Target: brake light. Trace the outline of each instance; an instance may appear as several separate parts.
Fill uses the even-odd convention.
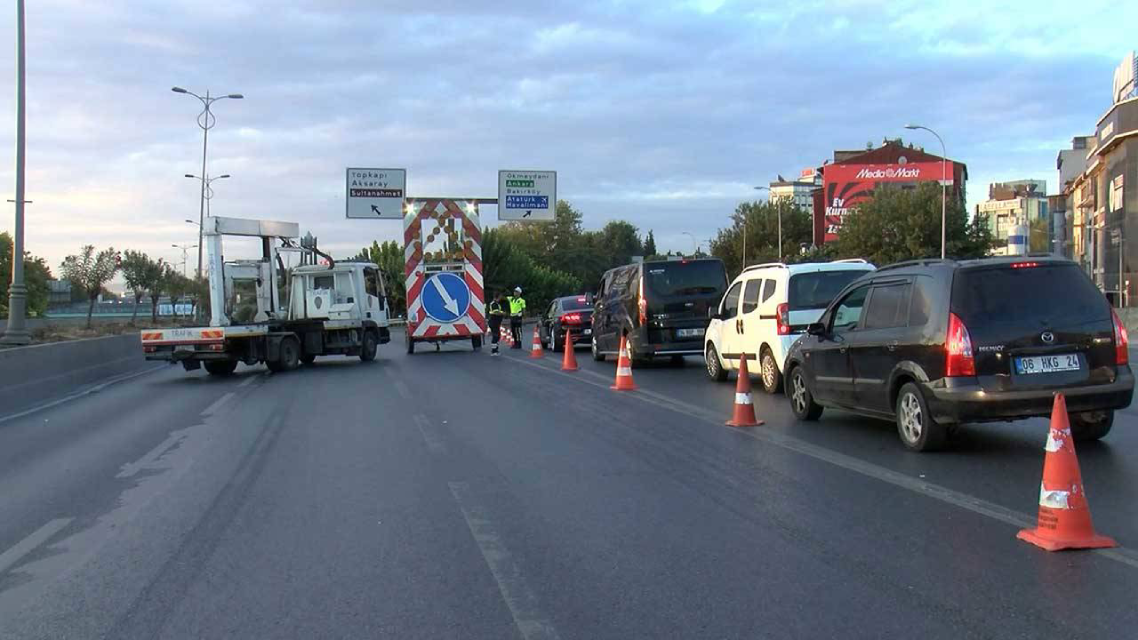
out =
[[[789,310],[788,303],[780,303],[776,309],[776,327],[778,335],[790,335]]]
[[[644,281],[642,277],[639,282],[638,291],[638,300],[639,322],[641,326],[647,326],[647,302],[644,296]]]
[[[1114,327],[1114,338],[1116,353],[1116,365],[1127,365],[1129,360],[1128,351],[1128,332],[1125,326],[1121,321],[1114,309],[1111,309]]]
[[[578,313],[569,313],[562,316],[561,320],[563,324],[581,324],[581,315]]]
[[[972,376],[976,375],[971,339],[967,329],[961,320],[954,314],[950,312],[946,344],[946,377]]]
[[[1031,261],[1029,262],[1019,262],[1011,264],[1011,268],[1015,269],[1022,268],[1030,268],[1037,267],[1041,264],[1038,262]]]

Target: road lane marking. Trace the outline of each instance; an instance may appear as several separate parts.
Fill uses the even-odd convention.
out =
[[[115,477],[119,479],[129,478],[133,476],[143,469],[154,467],[158,459],[169,450],[180,443],[188,436],[188,429],[182,429],[173,432],[162,442],[136,461],[123,465],[122,469]]]
[[[166,364],[112,378],[86,389],[40,405],[12,414],[0,417],[0,424],[60,405],[100,391],[112,385],[168,368]]]
[[[72,522],[73,518],[59,518],[50,521],[34,532],[0,555],[0,574],[4,573],[24,557],[60,531]]]
[[[559,636],[555,628],[540,612],[537,601],[516,564],[509,553],[485,511],[470,494],[469,484],[465,482],[448,482],[449,487],[488,566],[510,611],[516,626],[525,640],[558,640]]]
[[[240,387],[244,387],[252,383],[261,378],[261,374],[254,375],[250,375],[248,377],[236,386]]]
[[[405,383],[401,380],[396,379],[393,384],[396,390],[400,396],[407,400],[412,400],[411,392]]]
[[[724,425],[721,416],[704,408],[642,388],[635,391],[622,393],[621,396],[632,398],[728,429],[735,433],[774,445],[925,496],[1019,528],[1036,527],[1036,519],[1028,515],[952,489],[903,474],[873,463],[809,443],[796,437],[767,430],[742,430]],[[1113,549],[1095,549],[1092,553],[1138,569],[1138,554],[1129,548],[1120,547]],[[518,357],[519,362],[551,373],[558,374],[607,391],[607,384],[598,383]],[[595,377],[606,378],[593,372],[585,371]]]
[[[431,453],[438,454],[445,454],[447,451],[446,445],[438,435],[435,429],[426,416],[422,414],[414,414],[413,420],[421,433],[422,437]]]
[[[201,416],[209,416],[216,412],[223,405],[235,396],[235,392],[227,392],[201,412]]]

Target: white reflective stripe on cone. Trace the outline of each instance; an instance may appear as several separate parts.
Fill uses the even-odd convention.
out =
[[[735,404],[752,404],[752,397],[750,393],[735,393]]]
[[[1060,490],[1048,490],[1041,482],[1039,506],[1054,509],[1069,509],[1069,499],[1072,492]]]
[[[617,375],[624,377],[631,376],[632,374],[631,369],[627,367],[621,367],[617,369]]]

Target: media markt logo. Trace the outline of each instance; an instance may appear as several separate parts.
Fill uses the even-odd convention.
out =
[[[918,179],[920,176],[920,170],[916,167],[905,167],[894,167],[870,169],[866,168],[861,169],[856,175],[856,179]]]

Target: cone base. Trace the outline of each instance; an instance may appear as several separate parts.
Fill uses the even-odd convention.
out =
[[[633,384],[618,384],[610,386],[610,390],[625,391],[629,391],[636,390],[639,388]]]
[[[1037,529],[1023,529],[1017,535],[1018,539],[1023,540],[1048,551],[1056,551],[1068,549],[1081,549],[1110,548],[1118,546],[1117,542],[1112,538],[1095,534],[1084,538],[1073,539],[1057,538],[1036,528]]]
[[[541,352],[535,351],[531,351],[529,357],[532,359],[536,359],[543,358],[544,356],[545,355]]]
[[[765,424],[762,420],[756,420],[752,422],[742,421],[733,419],[725,422],[726,426],[739,427],[746,427],[761,426]]]
[[[579,367],[575,366],[564,366],[564,364],[561,368],[562,371],[577,371]]]

